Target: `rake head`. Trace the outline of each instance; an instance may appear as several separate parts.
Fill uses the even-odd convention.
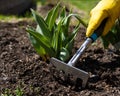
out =
[[[89,76],[90,75],[86,72],[73,66],[71,66],[57,59],[52,57],[50,61],[51,64],[56,67],[57,70],[61,70],[65,72],[66,75],[72,75],[74,79],[74,80],[78,79],[78,78],[82,80],[82,87],[84,88],[86,86]]]

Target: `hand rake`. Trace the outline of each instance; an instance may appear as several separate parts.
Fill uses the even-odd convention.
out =
[[[66,75],[67,74],[68,76],[68,74],[72,75],[76,80],[78,78],[82,80],[82,88],[84,88],[86,86],[87,82],[90,77],[87,71],[86,73],[85,71],[75,67],[75,65],[78,60],[89,46],[102,34],[104,27],[106,23],[106,19],[104,19],[100,25],[90,37],[85,40],[85,41],[77,51],[74,55],[69,61],[67,64],[53,57],[51,58],[50,62],[54,67],[55,65],[56,69],[64,71]]]

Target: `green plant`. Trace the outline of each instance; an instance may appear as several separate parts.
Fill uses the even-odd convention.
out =
[[[10,91],[9,89],[5,89],[4,93],[1,94],[1,96],[13,96]]]
[[[15,91],[16,96],[23,96],[23,92],[21,88],[17,87]]]
[[[75,37],[79,29],[81,23],[86,26],[84,22],[80,19],[79,15],[75,14],[74,14],[71,12],[67,15],[65,8],[65,7],[60,8],[60,4],[59,4],[56,6],[48,12],[47,16],[44,19],[33,10],[32,11],[33,16],[36,22],[37,22],[37,26],[36,29],[34,28],[29,27],[28,26],[27,31],[29,34],[30,39],[34,47],[38,54],[40,54],[41,57],[46,58],[46,56],[49,57],[55,57],[59,59],[64,61],[68,60],[72,51],[74,40]],[[73,32],[69,32],[70,23],[71,21],[71,17],[75,17],[78,21],[78,23],[72,31]]]
[[[12,91],[9,89],[5,89],[5,92],[0,95],[2,96],[23,96],[23,92],[21,88],[19,87],[17,87],[14,91],[12,95]],[[13,94],[14,94],[15,95],[13,95]]]
[[[120,42],[120,37],[119,39],[120,33],[120,20],[118,19],[110,31],[106,36],[102,37],[103,44],[105,48],[109,48],[108,47],[111,43],[115,48],[119,49],[120,47],[120,46],[115,45]]]

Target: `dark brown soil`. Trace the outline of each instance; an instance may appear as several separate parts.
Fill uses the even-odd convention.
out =
[[[96,78],[89,79],[88,83],[85,89],[81,89],[79,82],[75,85],[68,79],[65,79],[65,78],[62,73],[60,75],[55,69],[51,67],[49,62],[46,62],[42,60],[40,56],[36,53],[29,40],[28,37],[27,33],[25,29],[27,25],[34,26],[36,25],[31,21],[21,21],[19,22],[10,23],[0,22],[0,94],[4,93],[8,89],[10,94],[15,94],[15,89],[18,87],[22,89],[24,94],[23,96],[120,96],[120,51],[114,51],[110,46],[110,49],[104,50],[100,41],[101,40],[97,40],[97,43],[96,43],[86,50],[86,51],[80,59],[76,65],[76,67],[84,70],[90,73],[99,76]],[[81,27],[79,31],[77,36],[75,40],[75,44],[74,46],[73,53],[78,49],[85,39],[85,28]]]
[[[79,61],[76,66],[79,68],[83,69],[88,72],[98,75],[98,78],[92,79],[89,80],[86,88],[81,90],[80,86],[76,86],[70,82],[65,80],[63,76],[57,74],[57,72],[52,68],[50,66],[49,62],[45,62],[41,59],[39,55],[37,55],[28,38],[27,32],[25,30],[26,26],[29,25],[34,26],[35,24],[31,22],[25,21],[20,21],[22,22],[12,23],[8,23],[0,22],[0,93],[4,93],[6,89],[9,89],[10,93],[14,94],[14,90],[18,87],[19,87],[23,90],[24,94],[24,96],[43,96],[41,95],[48,96],[99,96],[97,95],[106,96],[119,96],[120,94],[120,52],[115,52],[111,50],[105,50],[100,46],[99,42],[91,46],[85,53]],[[76,38],[75,45],[74,49],[76,50],[85,39],[85,29],[81,28]]]

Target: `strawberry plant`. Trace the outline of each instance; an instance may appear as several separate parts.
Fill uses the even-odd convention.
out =
[[[54,7],[54,8],[50,10],[45,18],[41,18],[43,17],[41,16],[33,10],[31,10],[34,18],[37,24],[37,26],[36,28],[30,27],[27,28],[27,31],[29,34],[30,39],[35,49],[40,56],[44,59],[48,58],[53,57],[57,58],[63,61],[64,61],[68,60],[71,54],[73,46],[74,40],[75,37],[79,29],[81,23],[86,26],[85,24],[80,18],[78,14],[73,14],[72,12],[66,13],[65,7],[60,8],[60,4],[59,4]],[[78,21],[78,23],[70,33],[69,30],[71,20],[71,17],[73,17],[77,19]]]

